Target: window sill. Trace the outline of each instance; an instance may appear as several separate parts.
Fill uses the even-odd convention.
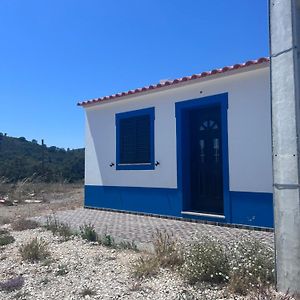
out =
[[[155,168],[154,163],[138,163],[136,164],[117,164],[116,166],[116,170],[154,170]]]

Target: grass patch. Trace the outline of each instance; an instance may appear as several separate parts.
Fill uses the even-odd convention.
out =
[[[155,255],[155,259],[157,259],[161,267],[168,268],[172,269],[178,266],[181,266],[183,262],[182,250],[179,243],[174,237],[174,236],[170,234],[165,231],[157,231],[153,236],[153,243]]]
[[[270,288],[271,287],[266,288],[264,287],[260,287],[260,288],[256,290],[249,295],[247,299],[252,300],[292,300],[297,299],[296,297],[288,292],[287,292],[284,294],[280,293],[276,293],[275,290]]]
[[[47,216],[46,223],[44,226],[47,230],[51,231],[53,234],[57,234],[59,230],[60,223],[56,216],[54,215],[50,216]]]
[[[68,274],[69,271],[68,270],[67,265],[63,264],[59,264],[61,265],[58,265],[58,268],[56,272],[55,271],[55,276],[63,276],[67,274]]]
[[[11,235],[10,234],[7,230],[3,229],[1,229],[0,232],[0,246],[4,246],[12,243],[15,241],[15,238]]]
[[[134,277],[139,278],[144,278],[153,276],[158,273],[160,268],[165,268],[174,269],[181,266],[183,262],[182,250],[177,240],[171,235],[164,231],[163,232],[157,231],[153,236],[154,254],[147,257],[140,257],[133,265],[132,273]]]
[[[131,241],[121,241],[121,242],[117,244],[117,248],[121,249],[122,250],[132,250],[136,252],[140,251],[139,250],[135,242],[133,241],[129,242]]]
[[[48,230],[50,230],[53,234],[54,235],[58,235],[62,237],[65,241],[70,239],[74,234],[69,224],[63,223],[59,221],[55,215],[51,216],[48,216],[44,227]]]
[[[114,237],[112,235],[105,233],[105,234],[101,236],[97,236],[97,240],[100,245],[107,247],[114,248],[118,250],[132,250],[137,252],[139,251],[137,246],[135,242],[133,241],[126,241],[116,242]]]
[[[19,247],[19,251],[23,260],[26,260],[32,262],[40,261],[45,259],[50,256],[50,252],[49,252],[46,244],[43,240],[35,238],[34,239],[27,243]]]
[[[57,231],[58,234],[62,237],[64,241],[69,240],[74,234],[74,233],[71,228],[69,224],[64,223],[60,223],[59,227]]]
[[[159,263],[159,261],[155,259],[151,256],[152,257],[145,257],[147,258],[141,257],[133,264],[133,269],[132,273],[135,278],[141,279],[154,276],[158,274],[160,266]]]
[[[80,292],[80,296],[84,298],[84,297],[89,296],[97,295],[96,294],[96,292],[90,288],[85,288]]]
[[[208,296],[204,294],[203,293],[203,298],[201,297],[200,299],[194,295],[189,291],[188,290],[184,290],[182,291],[181,291],[176,299],[177,300],[201,300],[199,299],[204,300],[209,300],[212,298],[208,298]]]
[[[28,298],[29,296],[29,292],[27,291],[19,291],[15,294],[14,298],[15,296],[15,299],[18,299],[23,300]]]
[[[22,231],[30,229],[35,229],[35,228],[39,227],[39,223],[33,220],[22,218],[20,218],[11,224],[12,229],[16,231]]]
[[[8,229],[0,229],[0,236],[3,235],[9,234],[9,233]]]
[[[80,234],[81,238],[91,242],[95,242],[98,240],[98,236],[95,230],[94,225],[90,224],[85,224],[82,226],[80,226]],[[101,242],[108,244],[112,241],[108,238],[105,241],[105,239]]]
[[[44,285],[45,285],[49,283],[50,281],[51,280],[47,277],[44,278],[39,282]]]
[[[56,260],[50,257],[48,257],[44,259],[41,264],[43,266],[49,266],[53,264]]]
[[[115,241],[115,240],[112,236],[108,234],[104,234],[104,235],[98,238],[98,240],[99,244],[107,247],[117,248],[118,246]]]

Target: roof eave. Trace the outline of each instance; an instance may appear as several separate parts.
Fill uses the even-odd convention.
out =
[[[162,84],[160,83],[156,85],[150,85],[150,86],[112,95],[80,102],[77,103],[78,106],[82,106],[85,108],[117,101],[132,98],[157,92],[164,91],[175,88],[180,87],[187,85],[214,79],[221,77],[236,75],[237,74],[254,70],[264,68],[269,66],[269,58],[261,58],[255,61],[249,61],[243,64],[237,64],[233,66],[228,67],[224,67],[221,69],[216,69],[208,72],[204,72],[190,76],[183,77],[179,79],[172,80]]]

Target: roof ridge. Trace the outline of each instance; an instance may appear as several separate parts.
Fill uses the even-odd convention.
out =
[[[260,64],[265,62],[269,62],[269,57],[262,57],[255,60],[250,60],[243,63],[231,65],[232,66],[225,66],[218,69],[214,69],[210,71],[206,71],[188,76],[183,77],[171,80],[167,80],[162,83],[160,82],[156,84],[130,90],[126,91],[127,92],[122,92],[108,96],[104,96],[102,97],[89,100],[82,101],[77,103],[78,106],[85,106],[90,104],[94,104],[100,102],[114,99],[151,90],[156,89],[167,86],[174,85],[179,83],[210,76],[217,74],[224,73],[233,70],[235,70],[251,66]]]

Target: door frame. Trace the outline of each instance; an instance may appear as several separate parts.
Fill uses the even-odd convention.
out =
[[[216,106],[219,106],[221,110],[221,127],[222,149],[222,159],[223,193],[224,215],[213,215],[198,213],[200,214],[191,214],[195,217],[199,217],[204,220],[231,222],[231,211],[229,187],[229,172],[228,149],[228,126],[227,121],[228,99],[228,93],[224,93],[220,94],[194,99],[182,101],[175,103],[176,130],[177,148],[177,184],[182,196],[182,203],[183,215],[189,215],[184,212],[189,205],[190,197],[190,189],[189,184],[190,172],[189,163],[185,163],[190,161],[190,156],[188,136],[188,127],[187,116],[188,112],[194,109],[204,108]]]

